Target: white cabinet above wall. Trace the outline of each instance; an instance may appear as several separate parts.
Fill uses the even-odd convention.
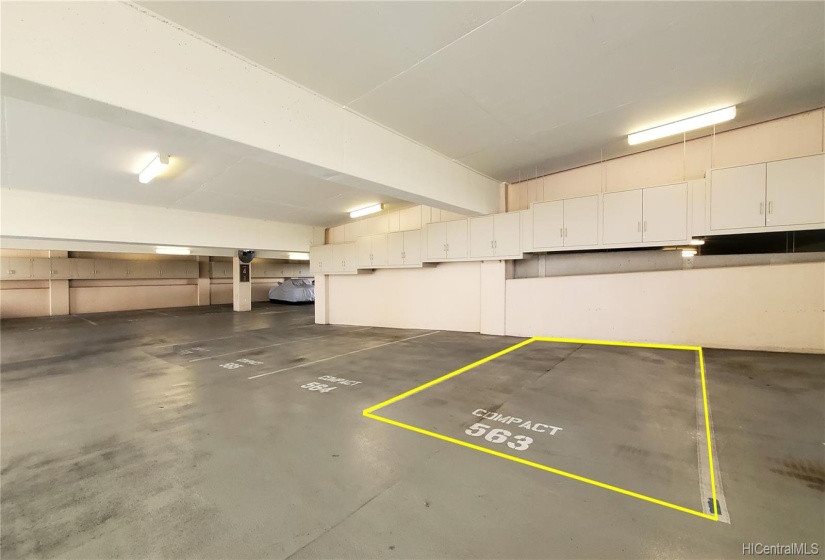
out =
[[[309,268],[311,273],[316,274],[352,274],[357,273],[356,250],[356,243],[344,243],[340,244],[331,244],[315,246],[310,248],[310,261]],[[305,276],[303,265],[292,265],[293,276]]]
[[[766,226],[783,226],[813,224],[825,222],[825,154],[767,163],[766,178],[767,185]]]
[[[521,258],[521,216],[519,212],[511,212],[469,219],[470,251],[470,258]]]
[[[710,230],[714,233],[740,233],[762,231],[786,231],[825,227],[825,154],[722,169],[715,169],[710,171],[709,203]]]
[[[421,239],[421,230],[413,230],[390,233],[387,236],[388,266],[421,266],[422,262]]]
[[[643,189],[643,205],[642,236],[643,242],[674,242],[688,240],[688,186],[686,182],[677,184]]]
[[[425,261],[433,262],[455,260],[466,260],[468,256],[468,244],[469,236],[467,219],[427,224],[425,229],[426,239],[426,248],[427,252]]]
[[[358,238],[356,245],[357,258],[356,259],[358,268],[367,269],[384,266],[388,265],[387,239],[387,234],[383,233],[361,237]]]
[[[715,170],[711,170],[710,207],[710,230],[716,230],[751,228],[765,226],[765,200],[766,178],[766,164],[761,163],[752,165]]]
[[[571,247],[584,248],[598,246],[598,195],[556,201],[537,203],[532,204],[533,218],[533,249],[537,251],[564,247]]]

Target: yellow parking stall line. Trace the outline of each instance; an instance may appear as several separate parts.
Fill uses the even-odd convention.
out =
[[[718,521],[719,517],[714,472],[706,379],[702,347],[692,346],[595,340],[542,337],[532,337],[438,378],[423,384],[364,410],[363,415],[368,418],[498,457],[605,489],[709,520]],[[532,343],[534,342],[553,342],[562,343],[649,348],[696,351],[699,357],[705,425],[705,436],[707,440],[713,508],[712,514],[688,508],[649,496],[598,481],[511,455],[490,449],[374,414],[374,412],[442,382]]]

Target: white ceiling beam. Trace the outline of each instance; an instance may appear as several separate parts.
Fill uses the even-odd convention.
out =
[[[7,247],[13,245],[12,238],[159,245],[212,248],[307,252],[313,240],[323,239],[318,234],[320,229],[310,226],[228,216],[168,209],[157,207],[63,196],[20,190],[4,190],[0,207],[0,233]],[[52,249],[60,248],[57,244],[53,244]]]
[[[133,4],[117,2],[18,3],[2,4],[2,63],[3,73],[260,148],[311,169],[312,174],[367,188],[377,193],[465,213],[491,213],[499,210],[499,183],[344,108]]]

